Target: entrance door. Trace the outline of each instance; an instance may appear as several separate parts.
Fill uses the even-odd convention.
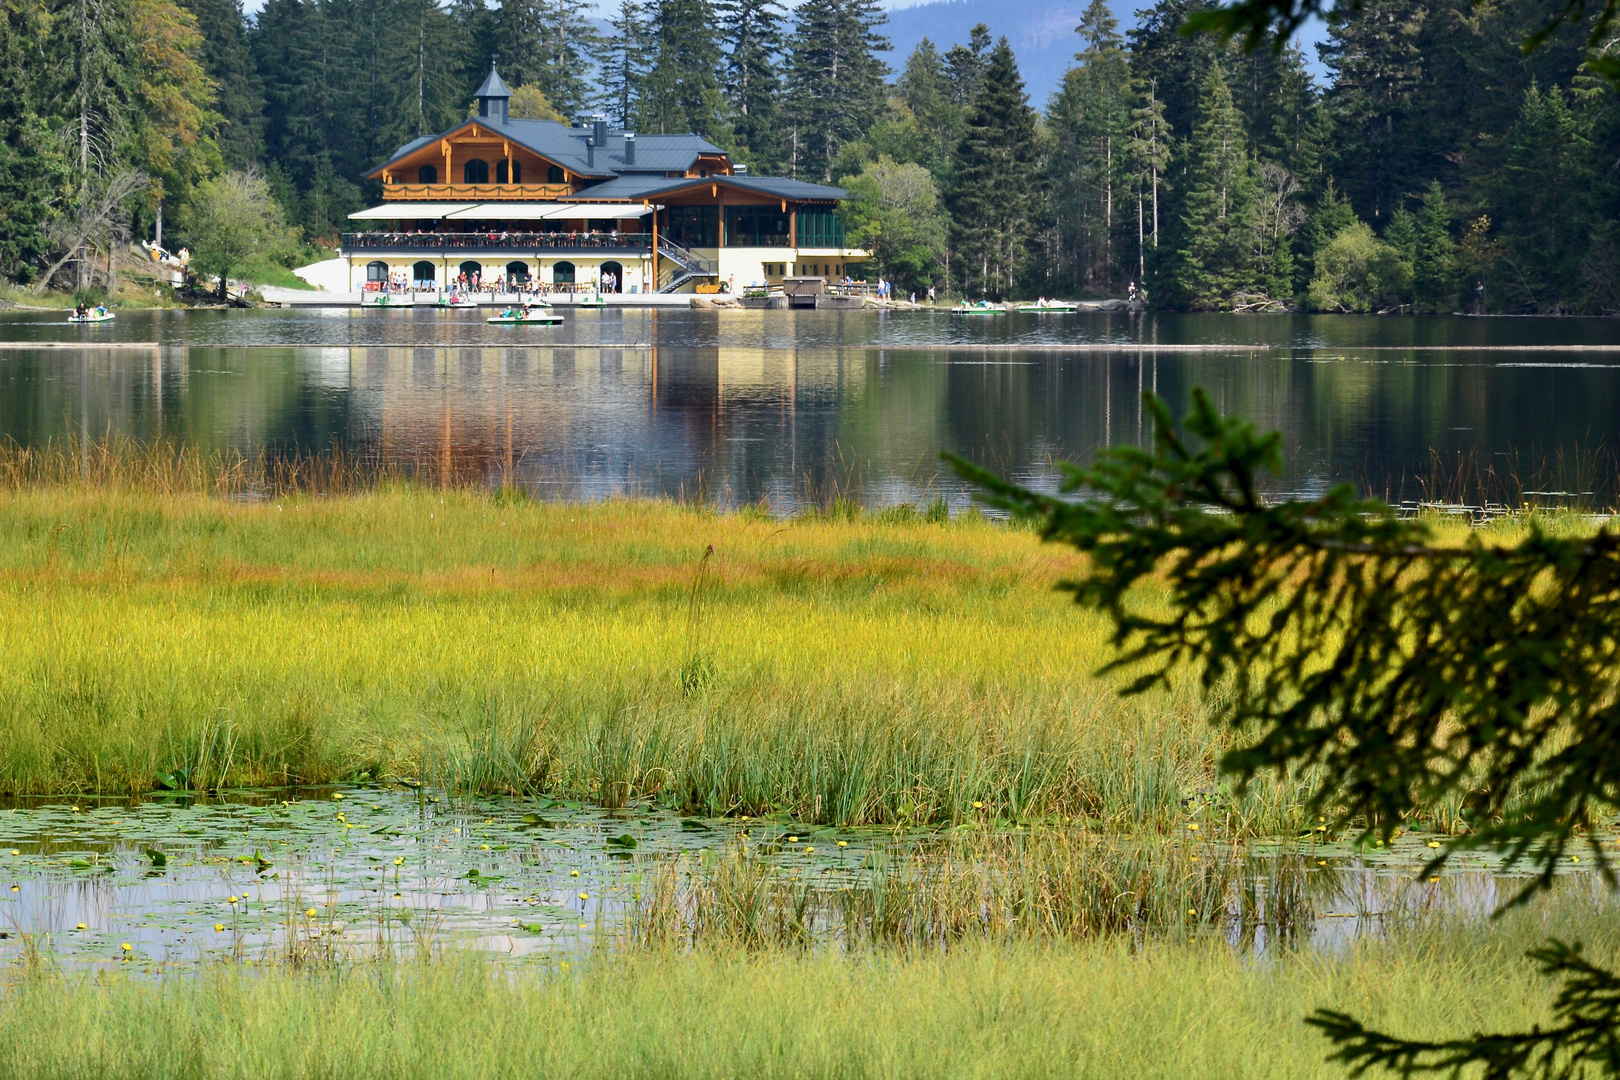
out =
[[[426,261],[419,261],[413,265],[412,272],[414,288],[422,290],[431,290],[435,288],[436,276],[436,268],[433,263]]]
[[[601,264],[599,278],[600,276],[603,292],[620,293],[623,288],[623,267],[618,261],[608,261]]]

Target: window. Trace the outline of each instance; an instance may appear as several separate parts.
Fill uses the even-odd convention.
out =
[[[553,164],[548,170],[548,175],[547,182],[550,184],[559,184],[564,183],[564,172],[562,168]]]
[[[799,247],[831,247],[840,248],[844,246],[843,222],[834,214],[829,212],[801,211],[798,218],[798,232],[797,239]]]
[[[419,261],[413,265],[412,274],[414,286],[419,289],[434,289],[436,278],[436,269],[433,263],[426,261]]]
[[[476,276],[481,276],[482,268],[480,263],[476,261],[467,261],[460,264],[459,268],[459,272],[465,275],[470,280]]]
[[[464,163],[464,183],[480,185],[489,183],[489,170],[488,163],[481,159],[472,159]]]
[[[511,179],[508,181],[508,161],[502,160],[496,163],[495,175],[497,184],[505,184],[509,182],[515,184],[521,183],[521,163],[516,161],[511,162]]]
[[[787,247],[789,242],[789,216],[773,206],[734,206],[725,208],[725,246],[762,247]]]
[[[718,245],[719,207],[671,207],[667,212],[668,218],[664,232],[674,242],[690,247],[714,247]]]
[[[506,264],[506,278],[513,283],[527,283],[530,277],[529,267],[525,262],[516,261]]]
[[[389,277],[389,268],[387,263],[380,261],[371,261],[366,268],[366,281],[371,282],[380,282],[387,281]]]
[[[564,261],[553,264],[552,281],[556,283],[570,284],[575,282],[575,267],[573,263]]]
[[[431,165],[424,165],[418,171],[418,182],[422,184],[432,184],[437,183],[438,175],[435,166]]]

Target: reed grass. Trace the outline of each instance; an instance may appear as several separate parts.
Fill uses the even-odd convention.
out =
[[[1093,674],[1110,655],[1105,622],[1076,608],[1052,586],[1079,569],[1078,556],[1015,527],[927,511],[823,512],[783,521],[759,510],[730,514],[653,500],[538,505],[512,489],[428,488],[333,458],[270,467],[184,449],[104,443],[0,450],[0,792],[138,794],[161,784],[200,789],[401,779],[467,792],[555,793],[615,806],[646,797],[694,814],[783,813],[811,822],[905,825],[1072,816],[1103,826],[1169,829],[1195,804],[1233,834],[1280,833],[1298,825],[1302,778],[1279,778],[1235,799],[1213,771],[1227,736],[1206,726],[1194,687],[1180,685],[1124,701],[1114,680]],[[1508,536],[1522,521],[1486,525],[1484,534]]]
[[[1123,940],[982,945],[947,951],[886,951],[858,954],[720,948],[577,958],[567,969],[515,971],[460,954],[436,964],[380,963],[303,970],[229,965],[156,980],[130,974],[12,976],[0,990],[0,1074],[20,1080],[268,1080],[326,1076],[387,1078],[618,1077],[919,1077],[1236,1078],[1306,1080],[1344,1075],[1324,1060],[1326,1044],[1299,1021],[1314,1006],[1340,1008],[1413,1037],[1527,1026],[1548,1021],[1553,989],[1520,956],[1551,931],[1581,937],[1596,960],[1612,962],[1620,951],[1612,910],[1568,894],[1491,926],[1466,918],[1441,919],[1333,953],[1285,950],[1256,958],[1209,939],[1138,946]]]

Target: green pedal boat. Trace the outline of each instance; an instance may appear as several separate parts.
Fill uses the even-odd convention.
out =
[[[547,309],[508,309],[495,316],[488,318],[486,322],[497,325],[553,325],[562,323],[564,319],[559,315]]]
[[[1022,313],[1045,314],[1072,314],[1078,310],[1078,306],[1073,303],[1057,301],[1043,301],[1035,303],[1019,305],[1017,310]]]

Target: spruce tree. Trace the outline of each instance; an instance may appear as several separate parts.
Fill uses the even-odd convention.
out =
[[[215,83],[217,96],[214,108],[221,117],[216,139],[226,164],[232,168],[243,169],[256,164],[262,151],[263,94],[248,44],[245,20],[239,0],[179,0],[194,15],[203,37],[202,57],[208,76]]]
[[[603,52],[605,40],[595,27],[587,13],[593,10],[586,0],[539,0],[537,17],[539,70],[533,83],[539,86],[553,105],[566,116],[577,116],[601,98],[601,84],[594,69],[594,58]]]
[[[632,128],[640,110],[653,50],[653,35],[647,5],[640,0],[620,0],[619,6],[609,20],[612,32],[605,41],[599,65],[602,76],[602,103],[613,122],[626,129]]]
[[[1416,233],[1413,257],[1413,290],[1417,302],[1442,312],[1449,311],[1456,298],[1456,244],[1451,233],[1451,211],[1438,181],[1433,181],[1423,196],[1416,222]]]
[[[1572,309],[1578,287],[1578,269],[1591,232],[1586,210],[1591,184],[1586,167],[1589,157],[1584,138],[1564,92],[1555,86],[1544,92],[1533,83],[1525,94],[1518,118],[1508,136],[1508,157],[1494,184],[1493,201],[1508,273],[1487,284],[1494,303],[1511,311],[1559,313]]]
[[[783,45],[782,24],[786,14],[776,0],[719,0],[717,7],[721,16],[722,42],[727,53],[723,86],[737,149],[750,165],[761,171],[774,171],[781,162],[780,117],[781,80],[778,74]]]
[[[919,163],[925,165],[942,190],[949,187],[952,151],[961,138],[967,109],[955,102],[951,83],[943,58],[932,41],[925,36],[908,57],[896,84],[901,99],[914,120],[922,138],[922,152]]]
[[[842,145],[862,137],[885,111],[888,67],[876,54],[890,48],[889,42],[877,30],[887,19],[874,0],[807,0],[795,11],[795,28],[789,60],[789,101],[794,175],[831,180],[834,161]]]
[[[966,295],[1002,298],[1015,293],[1027,258],[1038,163],[1036,117],[1030,108],[1011,48],[1003,37],[990,52],[982,85],[955,156],[956,184],[950,196],[955,273]]]
[[[1218,64],[1212,64],[1202,85],[1199,115],[1183,151],[1185,189],[1178,224],[1178,245],[1168,283],[1181,304],[1194,309],[1215,309],[1228,305],[1236,294],[1252,291],[1258,282],[1253,260],[1256,201],[1254,165],[1248,153],[1245,128]]]
[[[0,0],[0,215],[6,224],[0,230],[0,277],[28,284],[39,274],[40,263],[51,247],[45,228],[53,209],[68,192],[68,166],[60,141],[53,136],[48,119],[46,61],[48,55],[47,14],[44,5],[27,0]]]
[[[695,133],[711,139],[726,140],[725,107],[719,76],[724,61],[718,33],[718,17],[711,0],[658,0],[653,14],[654,60],[647,82],[638,125],[644,130],[661,133]]]
[[[969,43],[955,45],[945,54],[944,61],[954,103],[965,109],[970,108],[980,92],[987,67],[991,38],[989,27],[980,22],[971,28]]]

